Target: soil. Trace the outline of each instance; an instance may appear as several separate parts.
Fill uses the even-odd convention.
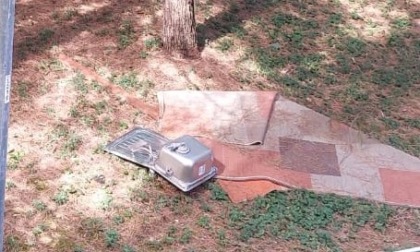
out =
[[[9,162],[15,162],[17,167],[8,170],[7,176],[5,240],[6,251],[75,251],[78,244],[86,251],[120,251],[125,244],[141,251],[163,250],[168,251],[193,251],[187,249],[194,248],[198,251],[289,251],[300,246],[294,242],[285,242],[272,239],[256,239],[249,243],[243,243],[237,240],[232,230],[225,231],[228,245],[222,246],[215,240],[217,227],[223,225],[220,216],[226,215],[226,205],[210,200],[209,191],[203,188],[185,196],[159,177],[150,180],[147,171],[102,152],[103,145],[137,124],[153,129],[157,129],[156,92],[160,90],[192,89],[201,90],[261,90],[260,86],[240,82],[235,76],[236,70],[233,63],[240,55],[227,56],[219,50],[205,45],[199,59],[188,60],[173,58],[158,47],[147,48],[146,41],[160,36],[162,21],[161,1],[143,0],[60,1],[52,0],[16,0],[16,13],[13,82],[9,136]],[[395,227],[386,234],[377,234],[369,230],[357,237],[364,239],[357,241],[348,241],[345,246],[351,251],[368,251],[379,251],[383,244],[398,245],[400,236],[405,242],[418,241],[418,237],[404,230],[405,224],[395,223]],[[152,87],[145,87],[142,93],[123,89],[110,81],[113,76],[119,76],[134,72],[141,83],[152,83]],[[181,240],[182,232],[189,228],[193,230],[191,241],[184,243],[158,243],[172,226],[177,228],[176,236]],[[127,21],[132,22],[134,31],[131,43],[122,49],[119,43],[121,26]],[[203,213],[202,207],[207,204],[211,205],[212,230],[198,227],[196,222]],[[118,229],[120,237],[117,247],[107,246],[103,238],[107,229]],[[224,1],[215,1],[209,15],[215,15],[225,10]],[[56,195],[63,191],[67,192],[68,201],[61,205],[57,203]],[[99,217],[105,226],[95,229],[88,221]],[[80,74],[84,75],[82,84],[88,87],[87,92],[78,86],[75,79]],[[206,18],[203,13],[197,13],[197,23],[204,22]],[[117,225],[114,219],[123,216],[124,222]],[[45,209],[41,209],[37,202],[45,202]]]

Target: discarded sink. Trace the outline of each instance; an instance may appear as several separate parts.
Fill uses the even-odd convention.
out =
[[[185,135],[173,140],[171,140],[155,132],[145,128],[137,127],[110,143],[105,147],[105,151],[140,165],[146,167],[159,174],[181,190],[185,192],[189,191],[203,183],[216,175],[217,168],[214,166],[212,150],[205,146],[195,138],[191,136]]]

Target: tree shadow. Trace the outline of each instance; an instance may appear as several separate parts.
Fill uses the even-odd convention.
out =
[[[420,94],[420,70],[418,62],[420,55],[420,21],[419,4],[402,1],[363,3],[358,8],[352,9],[335,2],[293,1],[269,1],[245,0],[244,1],[227,3],[228,9],[208,19],[198,26],[199,44],[201,51],[209,43],[227,35],[227,40],[239,42],[245,50],[244,60],[251,60],[257,64],[260,73],[284,95],[325,115],[334,117],[385,142],[416,156],[420,155],[420,138],[416,137],[419,131],[420,106],[415,101]],[[253,83],[252,72],[243,71],[238,74],[237,80],[244,83]],[[252,34],[248,34],[245,21],[252,21]],[[219,41],[218,47],[223,51],[223,41]],[[402,116],[401,110],[411,111]]]
[[[144,12],[154,7],[152,2],[145,0],[114,0],[105,5],[101,2],[89,3],[94,6],[103,6],[93,10],[88,7],[85,13],[81,13],[64,1],[47,1],[51,3],[40,4],[32,1],[26,3],[16,2],[16,22],[22,21],[22,24],[16,25],[14,44],[14,67],[17,66],[31,55],[39,54],[49,49],[53,46],[67,43],[84,31],[90,31],[94,32],[99,36],[118,35],[113,31],[117,31],[124,21],[124,13],[131,12],[136,8]],[[42,15],[49,12],[49,16],[32,16],[33,12]],[[41,10],[46,8],[46,12]]]

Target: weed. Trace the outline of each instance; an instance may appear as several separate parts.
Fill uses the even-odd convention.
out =
[[[10,180],[6,181],[6,185],[5,186],[6,190],[11,190],[9,189],[16,188],[17,187],[15,183],[12,181],[8,181]]]
[[[38,37],[40,41],[41,42],[45,44],[46,43],[52,38],[55,33],[53,30],[46,28],[43,29],[39,32]]]
[[[191,240],[193,233],[189,228],[184,228],[184,230],[183,230],[181,235],[179,239],[179,242],[182,244],[188,244]]]
[[[56,11],[53,11],[51,14],[51,18],[55,20],[56,21],[60,18],[60,14]]]
[[[124,245],[122,249],[122,252],[135,252],[135,249],[128,245]]]
[[[223,39],[219,40],[217,45],[216,48],[221,51],[224,52],[229,51],[232,47],[234,44],[232,40],[228,38]]]
[[[177,228],[173,226],[170,226],[168,229],[166,236],[165,236],[163,241],[164,243],[169,245],[174,243],[176,240],[176,236]]]
[[[362,90],[358,85],[353,84],[349,86],[345,91],[346,96],[355,101],[366,101],[369,99],[369,95]]]
[[[125,130],[129,128],[129,127],[127,123],[123,121],[120,121],[119,123],[119,127],[121,130]]]
[[[92,238],[99,238],[100,234],[105,231],[105,227],[103,222],[102,219],[98,218],[87,218],[82,220],[80,230],[84,233],[89,237]]]
[[[192,202],[191,198],[185,195],[177,195],[174,197],[169,198],[171,199],[166,200],[166,206],[170,208],[172,212],[173,212],[178,215],[183,215],[191,213],[192,209],[191,204],[192,206]]]
[[[94,104],[94,108],[97,114],[100,115],[105,112],[108,106],[107,102],[105,101],[102,101],[98,102]]]
[[[406,150],[407,148],[407,144],[400,136],[393,134],[388,138],[388,140],[389,144],[397,148],[402,150]]]
[[[102,210],[106,210],[111,208],[110,207],[112,206],[113,199],[114,200],[112,196],[108,193],[107,192],[104,196],[103,194],[101,201],[99,203]]]
[[[342,21],[342,14],[340,13],[334,13],[329,16],[328,23],[334,25],[340,24]]]
[[[145,51],[142,50],[139,55],[141,59],[146,59],[147,58],[149,54]]]
[[[234,207],[229,210],[228,219],[230,223],[236,223],[244,219],[244,218],[246,214],[242,211],[235,207]]]
[[[366,45],[365,42],[362,41],[356,38],[351,38],[346,41],[346,48],[349,53],[353,56],[356,57],[361,55],[364,53]]]
[[[20,164],[22,161],[25,154],[21,151],[17,151],[13,150],[8,153],[8,169],[13,170],[14,170],[18,169]]]
[[[5,251],[14,252],[19,252],[26,251],[28,250],[28,246],[17,236],[13,235],[10,235],[6,237],[5,242]]]
[[[32,203],[32,205],[37,211],[41,212],[46,210],[47,209],[47,205],[42,201],[38,200],[34,200]]]
[[[382,205],[378,206],[365,201],[356,201],[347,197],[340,197],[332,195],[318,195],[311,192],[296,190],[287,194],[279,192],[271,193],[265,197],[256,199],[251,206],[242,210],[232,208],[229,212],[229,220],[232,225],[240,229],[240,238],[245,241],[252,237],[260,237],[266,234],[270,234],[288,240],[298,240],[306,248],[311,249],[328,248],[334,250],[338,248],[330,232],[325,230],[334,225],[337,228],[342,228],[336,224],[343,220],[351,220],[351,227],[355,228],[370,224],[376,229],[383,230],[387,225],[389,219],[393,214],[393,210],[389,207]]]
[[[352,11],[350,14],[351,18],[355,20],[360,20],[363,18],[356,12],[358,11]]]
[[[210,228],[210,218],[207,216],[202,216],[198,219],[197,224],[197,225],[203,228],[208,229]]]
[[[388,127],[386,128],[392,129],[396,129],[400,126],[399,122],[396,121],[390,118],[384,117],[380,119],[382,120],[381,121],[385,122],[383,123]]]
[[[46,224],[41,224],[39,225],[38,225],[32,229],[32,233],[36,236],[37,236],[41,234],[48,229],[48,226],[44,225]]]
[[[226,201],[228,200],[228,196],[227,195],[220,186],[214,183],[209,183],[208,185],[211,192],[211,199],[219,201]]]
[[[255,48],[257,49],[253,49],[250,53],[251,55],[257,63],[260,69],[263,74],[268,75],[272,74],[275,70],[276,68],[283,67],[286,65],[286,59],[278,56],[275,50],[273,50],[262,48]]]
[[[394,84],[395,80],[395,78],[394,71],[390,69],[376,69],[372,74],[372,82],[379,85],[384,86]]]
[[[134,27],[131,21],[127,20],[124,20],[118,31],[118,47],[119,49],[123,49],[127,47],[133,43],[135,38],[135,32]]]
[[[286,40],[287,41],[291,43],[291,46],[296,47],[298,48],[302,46],[303,38],[304,40],[304,35],[302,31],[297,29],[296,29],[291,33],[285,33],[283,34]]]
[[[72,154],[75,151],[81,146],[83,142],[81,138],[82,137],[77,136],[74,132],[71,132],[67,139],[64,143],[62,148],[63,155],[68,156]]]
[[[392,32],[389,38],[388,37],[387,45],[391,47],[404,47],[405,45],[404,38],[399,34],[395,32]]]
[[[56,194],[54,195],[53,200],[56,204],[61,205],[62,205],[66,204],[69,200],[69,196],[68,192],[64,191],[65,190],[61,190]]]
[[[158,240],[148,240],[146,243],[146,245],[148,249],[147,251],[153,250],[154,251],[161,251],[163,250],[163,246],[162,242],[161,242]]]
[[[72,118],[77,118],[81,116],[81,115],[77,106],[73,106],[70,108],[70,112],[69,113]]]
[[[138,94],[143,97],[147,97],[150,91],[155,85],[152,81],[148,80],[143,80],[139,82],[138,87]]]
[[[20,98],[27,98],[28,96],[28,89],[30,85],[30,84],[24,81],[18,81],[17,86],[17,91]]]
[[[147,50],[157,49],[157,48],[161,47],[162,42],[161,41],[159,38],[153,37],[151,38],[149,38],[144,41],[144,45]]]
[[[411,251],[410,249],[414,248],[414,247],[418,246],[418,244],[412,243],[409,243],[405,244],[396,246],[388,247],[384,248],[384,252],[394,252],[402,250],[406,250]]]
[[[117,246],[118,242],[120,238],[120,237],[119,233],[115,230],[114,229],[110,229],[106,231],[104,235],[105,243],[107,247],[113,247]]]
[[[140,82],[137,77],[136,73],[132,72],[130,72],[117,77],[115,77],[113,78],[113,82],[114,82],[118,85],[126,89],[133,89],[138,87],[140,83]]]
[[[113,222],[117,225],[123,224],[125,221],[124,217],[120,215],[118,215],[113,218]]]
[[[63,14],[63,19],[67,21],[71,20],[74,17],[78,14],[77,10],[76,10],[72,8],[69,8],[65,10]]]
[[[55,251],[70,251],[74,252],[77,250],[81,251],[79,250],[82,248],[78,246],[73,239],[70,238],[63,235],[61,235],[55,245],[54,248]]]
[[[131,189],[130,192],[130,200],[133,201],[138,201],[143,203],[150,202],[151,198],[151,195],[147,192],[143,190],[139,189]]]
[[[212,212],[212,209],[210,205],[204,202],[203,201],[200,205],[200,209],[205,212]]]
[[[392,23],[393,27],[397,29],[404,29],[408,28],[411,24],[410,20],[407,18],[398,18],[400,19],[395,19]]]
[[[223,246],[226,244],[226,231],[222,229],[221,230],[217,230],[217,235],[218,243]]]
[[[71,80],[71,82],[74,86],[77,91],[79,91],[84,94],[88,93],[88,86],[86,82],[86,79],[84,75],[80,73],[77,73]]]
[[[415,128],[420,129],[420,119],[412,119],[410,118],[405,120],[407,124],[411,127]]]
[[[272,17],[272,22],[276,27],[280,28],[284,25],[288,24],[292,24],[292,23],[296,22],[297,18],[292,15],[288,14],[280,13],[278,13]]]

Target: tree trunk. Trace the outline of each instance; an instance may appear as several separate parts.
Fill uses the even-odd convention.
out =
[[[164,11],[163,43],[166,50],[172,53],[177,53],[184,57],[193,57],[197,55],[196,27],[194,7],[194,0],[165,0]]]

